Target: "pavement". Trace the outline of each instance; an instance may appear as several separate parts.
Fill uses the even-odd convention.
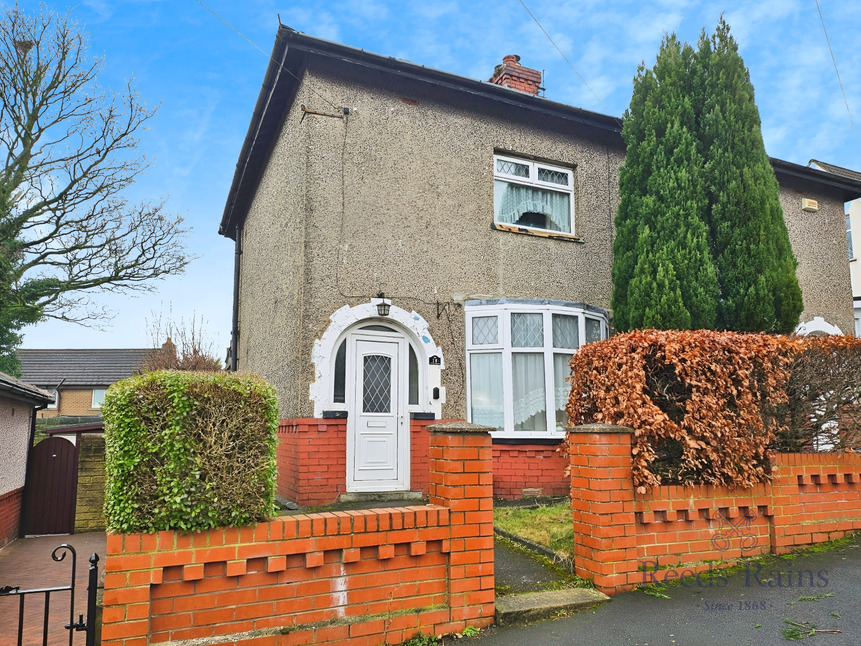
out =
[[[17,586],[22,590],[49,588],[69,585],[71,580],[71,554],[64,550],[58,551],[57,556],[65,554],[63,561],[54,561],[51,554],[55,547],[65,543],[72,546],[77,554],[76,565],[75,618],[87,612],[87,589],[89,565],[88,559],[94,552],[100,556],[99,570],[101,575],[106,545],[106,533],[83,533],[71,535],[44,536],[18,539],[0,550],[0,588],[7,586]],[[64,627],[69,621],[69,592],[55,592],[50,594],[48,646],[69,646],[69,633]],[[23,597],[25,601],[25,610],[23,640],[25,646],[42,644],[42,631],[44,607],[44,594],[31,594]],[[21,596],[0,596],[0,646],[9,646],[17,643],[18,615]],[[79,632],[74,635],[73,645],[83,645],[85,641],[85,632]]]
[[[861,537],[860,533],[845,544],[820,552],[809,552],[790,557],[767,557],[743,566],[734,573],[687,582],[689,587],[679,585],[658,589],[664,598],[637,591],[616,595],[607,604],[562,618],[523,626],[501,626],[490,628],[474,639],[478,646],[552,645],[643,646],[671,645],[684,646],[767,646],[788,644],[782,631],[795,628],[812,644],[832,646],[861,646]],[[809,633],[813,626],[819,629],[839,630],[839,633]],[[498,563],[500,573],[504,572],[504,555]],[[802,627],[785,623],[789,619]]]

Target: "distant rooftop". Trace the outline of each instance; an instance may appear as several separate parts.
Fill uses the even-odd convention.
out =
[[[152,349],[18,349],[17,355],[21,363],[23,380],[44,388],[55,388],[62,382],[62,387],[106,387],[122,379],[129,378]]]

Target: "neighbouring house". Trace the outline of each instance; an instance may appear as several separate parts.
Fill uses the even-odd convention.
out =
[[[846,216],[846,231],[849,250],[849,259],[853,301],[854,323],[854,333],[856,337],[861,337],[861,262],[858,261],[861,254],[861,200],[856,200],[850,203],[849,210]]]
[[[57,534],[101,530],[105,525],[103,513],[105,472],[104,467],[104,436],[100,409],[109,386],[118,381],[132,376],[153,349],[19,349],[17,353],[21,366],[23,378],[55,396],[54,401],[37,413],[37,443],[31,451],[27,490],[23,503],[25,521],[21,529],[28,534]]]
[[[852,292],[854,321],[854,333],[855,337],[861,337],[861,262],[858,261],[861,254],[861,200],[855,200],[850,203],[845,218]]]
[[[55,395],[55,402],[38,414],[40,418],[53,417],[68,417],[79,418],[100,417],[100,410],[107,388],[117,381],[131,376],[152,349],[18,349],[17,354],[21,364],[22,378]]]
[[[54,400],[51,393],[19,380],[4,373],[0,373],[0,548],[18,537],[21,523],[29,453],[35,429],[35,411],[46,406]]]
[[[861,262],[859,262],[859,254],[861,254],[861,201],[857,200],[850,203],[849,212],[846,216],[846,230],[849,249],[849,259],[853,301],[854,323],[854,333],[856,337],[861,337]],[[858,233],[853,240],[853,231]]]
[[[260,373],[277,387],[280,405],[279,494],[301,504],[326,504],[343,495],[426,491],[428,470],[427,425],[432,420],[459,418],[493,427],[494,495],[507,498],[568,493],[564,458],[557,450],[565,432],[568,360],[582,345],[609,335],[613,223],[617,208],[619,170],[625,156],[620,119],[541,98],[541,73],[521,65],[518,56],[506,56],[487,83],[318,39],[281,26],[278,33],[221,220],[220,233],[235,241],[236,268],[231,367]],[[845,247],[844,202],[861,196],[859,179],[772,159],[804,295],[804,322],[818,317],[845,330],[852,324],[849,272],[832,250]]]

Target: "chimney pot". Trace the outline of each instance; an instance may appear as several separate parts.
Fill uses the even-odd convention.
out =
[[[503,63],[513,65],[518,65],[519,67],[519,62],[521,58],[519,55],[507,55],[503,57]]]

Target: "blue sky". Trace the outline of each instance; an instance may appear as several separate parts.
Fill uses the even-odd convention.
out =
[[[674,0],[523,0],[599,98],[582,83],[517,0],[442,0],[432,3],[377,0],[329,1],[206,0],[205,4],[266,53],[262,53],[195,0],[80,0],[71,12],[90,35],[91,55],[106,57],[102,84],[118,88],[131,77],[143,98],[160,109],[141,139],[141,149],[154,164],[128,193],[134,199],[167,197],[169,210],[182,214],[193,228],[188,247],[197,256],[184,275],[154,284],[155,292],[136,297],[112,296],[101,300],[117,314],[99,330],[51,321],[25,329],[24,347],[141,347],[149,344],[145,321],[160,312],[177,320],[201,319],[219,355],[229,342],[233,242],[216,234],[233,171],[268,60],[280,16],[283,24],[312,35],[470,77],[486,79],[505,54],[519,54],[525,66],[545,71],[546,97],[599,112],[621,115],[630,101],[631,81],[641,60],[651,65],[664,32],[674,32],[683,40],[695,42],[702,27],[712,31],[721,12],[730,24],[754,83],[768,154],[803,165],[812,157],[861,171],[861,140],[852,128],[814,0],[728,0],[723,2]],[[861,130],[861,3],[856,0],[819,0],[856,129]],[[23,1],[19,5],[28,12],[38,8],[38,2]]]

